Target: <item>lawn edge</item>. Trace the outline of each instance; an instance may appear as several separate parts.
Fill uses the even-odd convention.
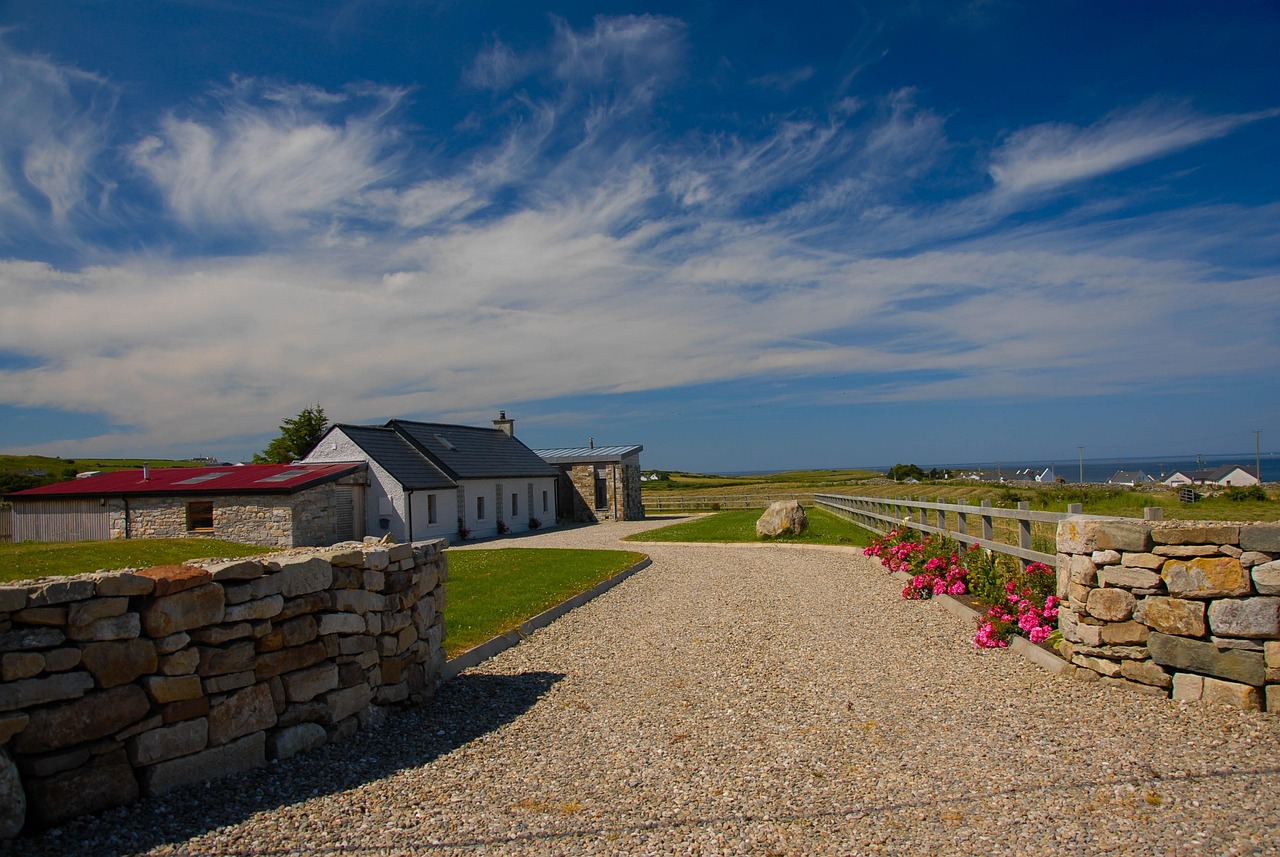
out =
[[[643,560],[584,591],[526,620],[514,629],[498,635],[447,660],[441,672],[441,679],[446,682],[465,670],[478,665],[500,653],[517,645],[535,631],[546,627],[562,616],[603,594],[636,573],[650,566],[653,560],[647,554]]]

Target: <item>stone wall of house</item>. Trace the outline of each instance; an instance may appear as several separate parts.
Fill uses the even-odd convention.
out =
[[[645,516],[640,482],[641,470],[638,464],[624,464],[621,468],[621,495],[623,499],[622,520],[644,520]]]
[[[567,519],[574,522],[598,522],[600,513],[595,509],[596,466],[589,465],[575,465],[568,469],[568,477],[572,486],[573,504],[572,510],[565,510]]]
[[[330,544],[349,537],[350,533],[339,533],[337,517],[338,504],[347,500],[337,483],[329,483],[290,495],[210,495],[206,497],[135,497],[125,501],[114,499],[108,501],[111,539],[136,538],[215,538],[284,548]],[[187,530],[187,503],[196,501],[213,502],[214,530]]]
[[[1178,699],[1207,699],[1256,710],[1280,711],[1280,524],[1245,524],[1221,522],[1142,521],[1072,517],[1058,524],[1058,594],[1064,601],[1058,621],[1066,642],[1059,650],[1075,665],[1100,676],[1103,681]]]
[[[280,760],[352,734],[384,705],[419,701],[434,691],[444,664],[445,542],[413,544],[347,543],[323,549],[298,550],[250,559],[99,573],[0,586],[0,793],[13,798],[0,802],[0,837],[13,837],[26,823],[41,826]]]
[[[644,520],[644,511],[640,482],[641,471],[638,465],[609,463],[604,465],[578,464],[566,470],[573,489],[573,508],[569,520],[580,522],[595,522],[603,520]],[[606,507],[601,509],[595,508],[595,489],[597,468],[601,469],[606,488]]]

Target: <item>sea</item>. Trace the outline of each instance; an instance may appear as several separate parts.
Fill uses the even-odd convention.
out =
[[[996,460],[938,463],[914,462],[927,472],[931,469],[957,471],[1002,471],[1012,473],[1018,470],[1032,469],[1037,473],[1051,467],[1057,476],[1070,483],[1105,483],[1119,471],[1140,471],[1159,480],[1177,470],[1183,471],[1215,468],[1222,465],[1237,465],[1253,467],[1257,460],[1254,452],[1235,454],[1187,455],[1118,458],[1084,458],[1082,472],[1079,458],[1016,460]],[[1280,482],[1280,453],[1262,453],[1260,462],[1263,482]],[[861,465],[857,469],[887,472],[892,465]],[[746,471],[721,474],[727,476],[761,475],[778,471]]]

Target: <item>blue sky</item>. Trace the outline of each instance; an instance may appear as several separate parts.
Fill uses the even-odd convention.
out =
[[[380,422],[392,416],[483,424],[505,408],[530,446],[643,442],[646,466],[713,471],[927,462],[1092,457],[1250,451],[1259,428],[1264,449],[1280,447],[1280,7],[1273,2],[669,3],[306,2],[219,0],[114,3],[7,0],[0,12],[0,452],[245,458],[266,445],[281,420],[318,401],[337,422]]]

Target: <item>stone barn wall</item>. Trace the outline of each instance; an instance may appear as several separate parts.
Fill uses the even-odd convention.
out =
[[[447,566],[443,540],[415,544],[347,543],[324,549],[288,552],[256,558],[99,573],[0,586],[0,797],[0,836],[13,837],[26,822],[38,827],[290,757],[354,733],[375,706],[421,700],[434,691],[445,661],[443,615]]]

